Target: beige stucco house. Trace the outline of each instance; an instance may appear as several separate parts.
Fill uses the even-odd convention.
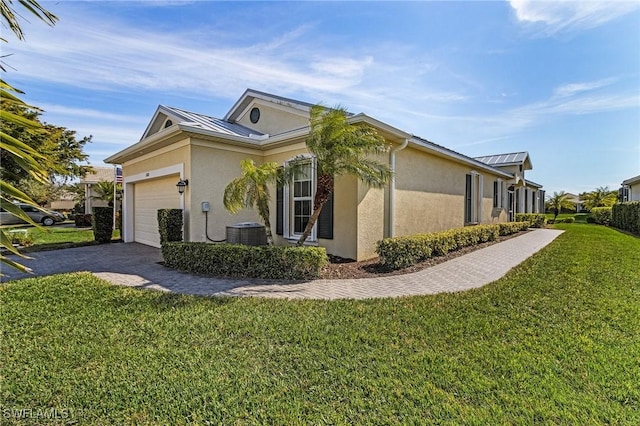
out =
[[[184,210],[184,234],[187,241],[223,240],[228,226],[240,222],[260,221],[255,211],[247,209],[233,216],[223,208],[222,199],[225,186],[240,174],[240,161],[249,157],[257,163],[272,161],[283,165],[300,155],[308,154],[305,143],[311,104],[248,89],[221,119],[160,105],[139,142],[109,157],[107,163],[122,165],[124,177],[124,212],[123,237],[125,242],[135,241],[159,247],[156,213],[159,208],[179,208]],[[375,257],[375,242],[385,237],[436,231],[473,224],[506,222],[517,212],[540,212],[544,207],[544,192],[539,185],[526,179],[524,174],[533,167],[527,152],[471,158],[391,126],[361,113],[348,116],[352,124],[366,123],[374,127],[392,146],[390,153],[379,160],[389,163],[394,171],[394,180],[385,189],[373,189],[351,177],[338,177],[331,202],[327,204],[308,242],[325,247],[330,254],[359,260]],[[282,189],[272,188],[271,222],[275,232],[276,245],[296,242],[310,214],[315,187],[312,158],[308,158],[310,173]],[[175,184],[182,180],[189,183],[180,195]]]
[[[619,191],[619,200],[623,202],[628,201],[640,201],[640,175],[627,179],[622,182],[621,187]]]

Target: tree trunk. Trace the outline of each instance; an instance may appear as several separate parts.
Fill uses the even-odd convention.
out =
[[[310,234],[312,229],[316,222],[325,203],[322,203],[315,208],[307,224],[303,233],[296,244],[298,246],[302,246]]]
[[[311,233],[312,229],[318,218],[323,207],[329,199],[334,188],[334,180],[333,176],[326,174],[320,174],[317,179],[317,186],[314,198],[314,210],[306,226],[304,231],[296,245],[298,246],[302,246]]]
[[[262,205],[259,202],[258,207],[259,213],[265,225],[265,231],[267,240],[267,244],[271,246],[275,244],[274,243],[270,223],[269,215],[270,215],[268,204]]]

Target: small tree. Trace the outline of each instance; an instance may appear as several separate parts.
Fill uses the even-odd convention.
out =
[[[258,166],[250,159],[246,159],[241,162],[242,175],[228,184],[224,192],[223,202],[226,209],[233,213],[237,213],[243,208],[257,208],[259,216],[263,221],[267,238],[267,243],[273,246],[273,239],[269,217],[270,215],[269,207],[270,195],[268,185],[273,183],[277,183],[281,175],[281,169],[276,162],[269,162]]]
[[[558,215],[563,208],[568,209],[573,208],[573,203],[569,200],[569,195],[562,191],[560,193],[554,192],[553,196],[550,196],[546,203],[546,207],[554,212],[554,221],[556,220]]]
[[[92,186],[93,191],[97,194],[97,198],[105,201],[110,205],[108,206],[113,206],[115,193],[122,193],[122,184],[116,184],[112,181],[100,181]]]
[[[323,207],[329,199],[334,189],[335,178],[342,175],[351,175],[368,185],[375,188],[380,188],[390,181],[392,173],[389,166],[370,158],[370,156],[387,152],[390,147],[382,136],[378,135],[375,129],[367,125],[353,125],[348,122],[348,115],[346,110],[339,106],[329,109],[320,105],[316,105],[311,108],[310,121],[310,134],[306,141],[307,147],[315,158],[315,164],[317,175],[317,182],[313,205],[313,211],[297,244],[299,246],[304,244],[317,220]]]
[[[612,191],[608,189],[610,188],[606,187],[600,187],[593,191],[587,193],[581,194],[581,198],[584,202],[584,205],[587,210],[590,210],[596,207],[611,207],[616,203],[617,199],[617,191]]]

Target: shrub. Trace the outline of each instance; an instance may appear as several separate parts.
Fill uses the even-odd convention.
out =
[[[34,241],[33,236],[26,230],[12,230],[8,232],[11,239],[11,244],[16,244],[23,247],[27,247],[33,245]]]
[[[517,213],[515,217],[516,222],[530,222],[530,227],[535,228],[543,228],[546,222],[546,217],[544,214],[528,213]]]
[[[564,223],[573,223],[575,222],[575,218],[573,217],[568,217],[564,219]]]
[[[611,223],[612,215],[612,207],[596,207],[592,208],[589,216],[586,220],[590,223],[594,223],[602,225],[607,225],[607,226]],[[590,216],[593,220],[593,222],[588,221]]]
[[[434,256],[440,256],[464,247],[495,240],[500,235],[509,235],[527,229],[529,225],[528,221],[517,223],[506,223],[458,228],[436,233],[426,234],[421,234],[383,239],[377,242],[376,252],[379,256],[381,267],[389,269],[401,269],[415,264]]]
[[[614,205],[612,208],[611,217],[611,225],[617,228],[631,232],[640,235],[640,201],[634,201]]]
[[[166,266],[188,272],[209,275],[231,277],[273,279],[310,279],[318,277],[321,269],[329,262],[324,248],[315,247],[250,246],[235,244],[211,244],[199,242],[168,242],[162,245],[162,254]]]
[[[94,207],[93,210],[93,223],[92,223],[95,241],[102,243],[107,243],[111,241],[113,230],[113,210],[109,207]]]
[[[75,214],[74,217],[75,226],[78,227],[87,227],[92,226],[92,215],[90,214]]]
[[[529,227],[529,222],[508,222],[506,223],[502,223],[498,224],[499,234],[501,236],[505,236],[513,234],[522,231],[526,231]]]
[[[183,211],[180,209],[159,209],[157,212],[157,219],[161,244],[168,242],[178,242],[183,241],[183,236],[182,232],[183,226]]]

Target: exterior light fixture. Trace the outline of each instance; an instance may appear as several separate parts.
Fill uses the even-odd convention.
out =
[[[185,188],[187,187],[189,182],[188,179],[180,179],[176,186],[178,190],[179,194],[181,194],[181,195],[185,192]]]

